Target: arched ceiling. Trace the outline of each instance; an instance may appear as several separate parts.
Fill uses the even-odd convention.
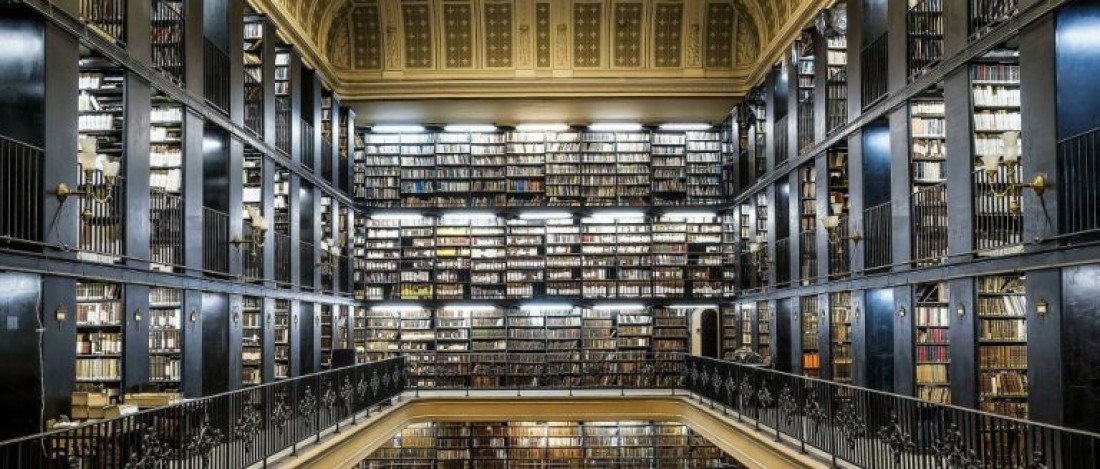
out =
[[[410,99],[435,97],[576,96],[740,96],[757,81],[782,52],[783,47],[830,1],[814,0],[250,0],[256,9],[271,16],[286,39],[300,48],[307,63],[319,70],[330,86],[347,99]]]

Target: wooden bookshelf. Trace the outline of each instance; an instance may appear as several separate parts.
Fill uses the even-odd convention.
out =
[[[810,147],[815,141],[815,120],[814,115],[815,101],[816,75],[815,36],[808,30],[803,32],[793,47],[797,54],[795,66],[797,74],[797,147],[800,153]]]
[[[832,369],[832,380],[842,383],[852,383],[853,353],[851,337],[852,321],[851,292],[836,292],[829,294],[831,363]]]
[[[319,307],[320,342],[320,352],[321,356],[320,360],[321,370],[327,370],[332,368],[332,352],[335,345],[335,334],[336,330],[334,322],[334,310],[332,305],[322,304]]]
[[[756,328],[756,350],[765,364],[770,364],[772,359],[772,347],[771,334],[772,330],[771,323],[771,311],[769,301],[760,301],[756,303],[755,318],[757,323]]]
[[[275,300],[274,321],[274,379],[277,381],[291,377],[290,365],[292,353],[296,352],[292,347],[290,332],[292,326],[291,309],[291,304],[289,300],[280,300]]]
[[[1008,178],[1008,167],[1001,157],[992,178],[983,168],[984,157],[1005,155],[1005,140],[1015,138],[1015,148],[1022,148],[1021,134],[1022,124],[1019,56],[1018,51],[1010,49],[994,49],[980,61],[971,65],[971,78],[972,92],[975,178],[974,183],[974,225],[975,247],[983,255],[1006,255],[1020,252],[1022,248],[1022,215],[1011,208],[1023,204],[1020,194],[1004,196],[997,195]],[[1022,180],[1022,165],[1015,167],[1017,181]],[[1026,157],[1017,150],[1014,156],[1019,158]]]
[[[1028,343],[1026,319],[1025,279],[1023,275],[977,277],[977,302],[978,372],[979,408],[984,411],[1025,419],[1029,417],[1028,394]]]
[[[944,25],[943,0],[908,0],[907,25],[908,66],[910,78],[914,79],[920,76],[926,70],[940,61],[944,53]]]
[[[817,171],[812,163],[799,168],[798,206],[799,214],[799,276],[802,285],[810,285],[818,278],[818,256],[816,234],[819,227],[817,216]]]
[[[739,309],[736,305],[725,304],[720,307],[720,322],[722,330],[721,335],[721,358],[724,360],[733,360],[735,351],[741,346]]]
[[[831,133],[844,126],[848,120],[848,87],[847,56],[848,50],[847,37],[843,35],[830,35],[825,38],[826,42],[826,84],[825,88],[826,110],[826,124],[827,132]]]
[[[123,352],[125,321],[122,300],[122,286],[118,284],[81,281],[76,284],[76,312],[75,316],[76,330],[75,391],[106,393],[112,403],[118,402],[122,390]]]
[[[950,361],[950,319],[949,292],[947,283],[936,283],[918,284],[914,286],[914,308],[913,315],[914,325],[916,396],[920,399],[943,404],[952,403],[951,395],[949,367]]]
[[[263,370],[264,356],[263,348],[264,336],[264,322],[263,299],[258,297],[245,296],[243,302],[240,321],[242,330],[241,337],[241,372],[242,384],[246,386],[258,385],[264,382]]]
[[[182,291],[168,288],[151,288],[149,294],[149,383],[162,391],[179,391],[182,380],[182,360],[183,342],[181,325],[182,321]]]
[[[748,348],[754,351],[757,349],[754,339],[754,320],[756,313],[755,303],[742,303],[738,305],[740,321],[739,327],[740,333],[740,343],[741,347]]]
[[[123,253],[124,213],[122,200],[126,199],[121,182],[123,160],[126,152],[125,123],[126,116],[125,73],[121,67],[101,56],[89,54],[82,56],[79,63],[78,98],[78,146],[77,165],[80,189],[96,195],[80,199],[81,210],[78,257],[84,260],[108,263],[120,262]],[[113,168],[119,178],[113,181],[104,176]]]
[[[802,375],[816,378],[820,377],[821,358],[819,333],[820,329],[818,307],[818,296],[811,295],[799,297],[800,315],[800,326],[802,346]]]

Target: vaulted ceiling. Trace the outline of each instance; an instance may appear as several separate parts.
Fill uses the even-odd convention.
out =
[[[251,0],[256,9],[271,16],[282,33],[345,99],[395,99],[485,97],[635,96],[640,97],[698,96],[737,97],[758,81],[782,52],[785,44],[831,1],[816,0]]]

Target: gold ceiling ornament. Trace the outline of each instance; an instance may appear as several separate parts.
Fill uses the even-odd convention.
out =
[[[686,95],[738,97],[758,82],[791,42],[830,2],[812,0],[545,0],[250,0],[254,7],[274,20],[284,38],[296,46],[308,66],[317,69],[324,82],[348,100],[444,97],[494,97],[503,81],[524,83],[513,93],[533,97],[547,96],[605,94],[610,86],[617,96],[667,96],[665,89],[680,89]],[[623,78],[662,82],[661,86],[639,86],[639,82]]]

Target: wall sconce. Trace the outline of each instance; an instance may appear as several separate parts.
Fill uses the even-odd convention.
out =
[[[1039,198],[1044,194],[1047,184],[1045,174],[1039,174],[1029,183],[1022,183],[1018,182],[1017,169],[1021,155],[1019,132],[1013,131],[1002,134],[1002,154],[993,153],[980,156],[982,167],[986,173],[993,196],[1001,198],[1009,197],[1009,209],[1011,213],[1017,215],[1021,213],[1020,201],[1023,189],[1031,188]],[[1005,168],[1006,175],[1003,182],[998,180],[1002,163]]]
[[[840,227],[840,217],[835,215],[823,217],[821,222],[826,229],[828,235],[828,239],[831,244],[838,244],[844,241],[850,241],[855,243],[859,243],[864,239],[858,230],[852,230],[852,235],[840,237],[836,230]]]
[[[861,308],[857,306],[857,307],[854,308],[854,315],[856,319],[859,319],[861,316]]]
[[[55,320],[60,324],[65,322],[67,318],[67,310],[64,306],[59,304],[55,310]]]
[[[197,322],[198,318],[198,313],[196,309],[192,308],[189,317],[190,322],[194,323]]]
[[[905,317],[907,312],[905,306],[902,305],[898,307],[897,312],[897,316],[903,318]]]
[[[320,245],[323,253],[321,261],[316,264],[324,275],[333,275],[336,270],[336,259],[341,256],[343,250],[330,239],[323,239]]]
[[[89,136],[82,136],[79,141],[78,163],[83,173],[83,181],[79,190],[73,190],[64,183],[59,183],[53,191],[60,203],[64,204],[70,196],[85,197],[97,203],[103,204],[112,200],[117,179],[121,169],[121,162],[109,160],[106,156],[97,153],[97,138]],[[90,207],[86,207],[81,215],[85,218],[90,218],[93,214]],[[93,182],[97,171],[101,172],[103,178],[102,182]]]
[[[266,233],[269,227],[269,223],[262,215],[258,207],[250,206],[245,208],[250,221],[251,230],[249,239],[246,240],[239,236],[229,242],[238,247],[245,244],[249,245],[249,255],[254,257],[259,255],[259,250],[263,247],[265,239]]]
[[[240,307],[235,305],[233,314],[231,319],[232,319],[233,324],[238,324],[241,318],[241,314]]]
[[[134,312],[133,313],[133,317],[134,321],[139,323],[141,322],[143,318],[142,311],[140,308],[135,308]]]
[[[957,316],[960,318],[964,317],[966,314],[966,308],[964,304],[960,302],[956,304],[956,308],[955,306]]]
[[[1045,298],[1038,299],[1036,306],[1036,314],[1040,317],[1045,317],[1049,312],[1049,304]]]

